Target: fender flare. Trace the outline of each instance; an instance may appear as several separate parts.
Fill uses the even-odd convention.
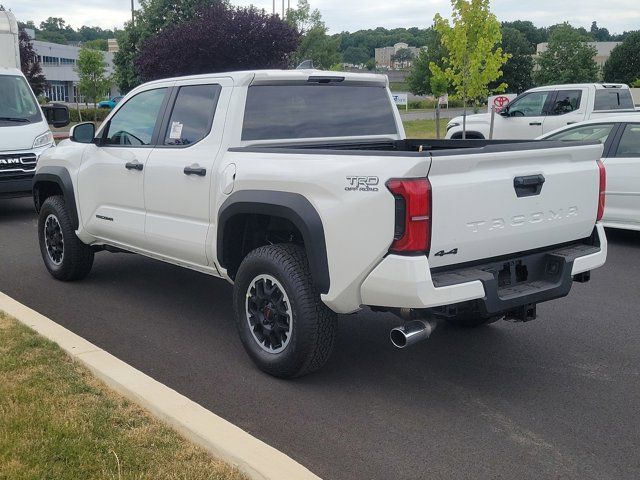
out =
[[[42,166],[35,174],[32,181],[32,187],[35,206],[38,213],[41,206],[41,202],[39,197],[38,188],[39,184],[44,183],[54,183],[58,185],[63,193],[66,207],[70,215],[75,230],[79,229],[79,221],[73,185],[69,172],[65,167],[53,166]]]
[[[238,214],[258,214],[284,218],[290,221],[301,232],[306,250],[311,274],[314,281],[321,293],[328,293],[330,281],[324,230],[321,218],[311,203],[303,195],[288,192],[259,190],[243,190],[231,194],[219,209],[218,215],[217,238],[217,252],[218,262],[224,268],[228,268],[223,250],[225,231],[228,220]]]

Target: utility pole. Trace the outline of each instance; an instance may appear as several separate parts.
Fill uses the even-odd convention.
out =
[[[282,19],[286,18],[285,17],[285,0],[282,0]]]
[[[276,0],[273,0],[273,4],[272,13],[274,16],[276,13]]]
[[[134,13],[134,0],[131,0],[131,14],[132,26],[133,26],[135,22]]]

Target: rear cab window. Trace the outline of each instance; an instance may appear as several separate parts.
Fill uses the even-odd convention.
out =
[[[604,89],[596,89],[594,105],[594,111],[623,110],[633,109],[635,108],[632,96],[630,90],[626,89],[612,89],[606,88]]]
[[[260,140],[291,139],[385,135],[396,135],[398,131],[394,111],[395,107],[391,102],[384,84],[335,83],[291,83],[287,84],[252,85],[248,89],[241,140],[245,141]]]

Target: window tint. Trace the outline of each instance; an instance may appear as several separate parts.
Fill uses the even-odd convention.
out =
[[[299,85],[261,85],[251,86],[248,91],[242,136],[242,140],[286,139],[397,134],[393,106],[384,87],[341,84],[301,84]]]
[[[193,85],[180,87],[170,118],[164,138],[164,145],[188,145],[198,142],[210,133],[213,118],[221,88],[219,85]]]
[[[128,100],[114,115],[111,120],[105,143],[112,145],[139,146],[150,145],[158,116],[166,92],[166,88],[161,88],[142,92]]]
[[[632,96],[630,90],[626,89],[597,89],[595,95],[594,110],[610,110],[631,109],[635,108]]]
[[[615,157],[640,157],[640,124],[628,124],[625,129],[619,143]]]
[[[555,100],[549,109],[548,114],[551,115],[561,115],[569,113],[576,110],[580,107],[581,95],[582,94],[581,90],[558,90]]]
[[[544,107],[548,97],[551,92],[549,91],[544,91],[542,92],[534,92],[522,95],[509,104],[508,116],[518,117],[519,116],[527,117],[538,116],[543,116]]]
[[[605,143],[615,124],[608,123],[610,124],[595,124],[572,128],[555,134],[545,138],[548,140],[580,141],[598,141],[602,143]]]

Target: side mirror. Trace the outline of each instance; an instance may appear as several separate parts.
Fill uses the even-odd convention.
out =
[[[66,127],[70,122],[70,117],[68,107],[59,104],[43,105],[42,109],[48,124],[49,124],[56,128]]]
[[[498,114],[504,117],[509,117],[509,109],[508,105],[507,105],[498,112]]]
[[[71,141],[79,143],[91,143],[94,141],[95,131],[95,125],[90,122],[85,122],[73,126],[70,130],[70,135],[69,137]]]

